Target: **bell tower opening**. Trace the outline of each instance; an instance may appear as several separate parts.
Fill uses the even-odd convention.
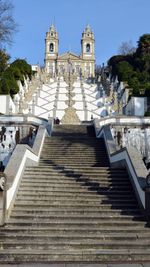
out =
[[[90,51],[90,44],[88,44],[90,43],[86,44],[86,52],[89,53]]]
[[[52,43],[50,43],[49,50],[50,52],[54,52],[54,44]]]

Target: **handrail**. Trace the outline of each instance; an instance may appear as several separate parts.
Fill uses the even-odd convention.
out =
[[[131,116],[119,115],[117,116],[113,116],[109,117],[111,116],[105,117],[106,118],[95,119],[99,125],[99,127],[101,127],[105,125],[130,125],[128,126],[132,125],[134,126],[136,125],[141,126],[146,125],[150,125],[150,117]]]
[[[51,118],[50,117],[47,121],[47,119],[32,115],[26,114],[14,114],[12,115],[0,115],[0,124],[4,124],[2,123],[9,124],[15,124],[30,123],[34,125],[46,125],[53,119]]]
[[[6,187],[4,191],[0,196],[0,225],[3,225],[5,222],[6,216],[9,216],[12,207],[16,196],[17,190],[19,186],[21,179],[25,166],[33,166],[37,164],[39,160],[44,141],[45,137],[51,135],[52,127],[53,127],[52,120],[50,124],[47,121],[45,125],[40,125],[37,132],[34,143],[32,148],[27,145],[19,144],[16,147],[5,169],[4,174],[6,176],[7,180]],[[5,205],[1,204],[5,202]]]
[[[147,200],[146,202],[147,194],[147,187],[146,178],[148,174],[148,171],[145,166],[138,152],[135,148],[125,148],[119,149],[116,145],[114,140],[112,136],[110,126],[108,125],[102,126],[99,130],[99,125],[98,121],[95,121],[94,124],[95,130],[97,137],[98,138],[103,137],[105,142],[106,148],[110,163],[112,167],[125,167],[127,170],[134,190],[139,204],[142,209],[146,215],[150,214],[150,205],[147,205]]]

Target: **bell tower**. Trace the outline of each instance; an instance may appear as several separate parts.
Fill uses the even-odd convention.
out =
[[[58,55],[58,43],[59,45],[58,33],[57,33],[55,28],[53,24],[52,26],[51,24],[50,29],[46,34],[45,45],[45,64],[46,72],[49,73],[54,74],[56,71],[56,63]]]
[[[88,24],[82,34],[81,45],[81,56],[84,62],[83,64],[84,64],[83,68],[84,76],[93,76],[94,78],[95,72],[95,42],[94,35],[92,31],[90,26]]]

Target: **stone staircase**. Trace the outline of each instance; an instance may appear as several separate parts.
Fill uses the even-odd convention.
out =
[[[55,125],[53,134],[51,138],[46,138],[38,167],[26,167],[11,214],[5,226],[0,228],[0,263],[16,264],[39,263],[90,263],[127,262],[141,262],[150,261],[150,232],[139,209],[138,205],[126,172],[124,169],[111,169],[108,160],[104,143],[102,139],[95,139],[93,127],[82,125]]]

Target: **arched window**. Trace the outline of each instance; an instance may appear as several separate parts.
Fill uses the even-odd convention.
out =
[[[88,44],[90,43],[86,44],[86,51],[87,53],[90,52],[90,44]]]
[[[52,43],[51,42],[49,48],[50,52],[53,52],[54,50],[54,44]]]

